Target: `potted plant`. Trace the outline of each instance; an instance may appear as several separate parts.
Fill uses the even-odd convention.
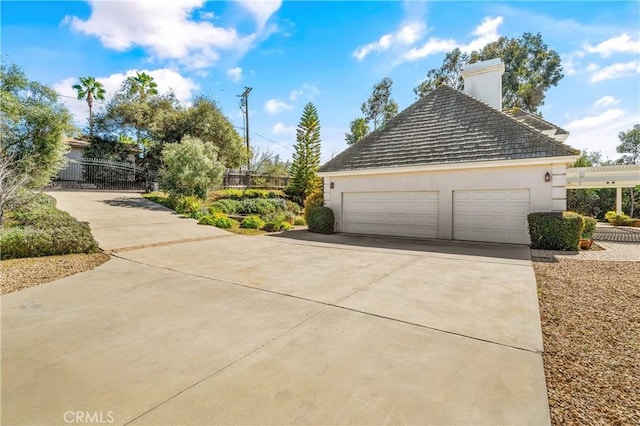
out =
[[[597,222],[595,218],[583,216],[584,226],[581,237],[580,242],[580,247],[582,250],[586,250],[590,249],[593,243],[592,237],[595,232]]]

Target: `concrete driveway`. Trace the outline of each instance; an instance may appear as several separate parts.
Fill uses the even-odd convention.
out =
[[[526,247],[485,244],[431,242],[336,235],[320,237],[301,230],[273,236],[245,237],[198,225],[130,194],[55,192],[60,207],[89,222],[102,247],[112,250],[113,258],[95,270],[2,297],[2,424],[114,423],[119,424],[544,424],[550,423],[541,353],[542,345],[535,279]]]

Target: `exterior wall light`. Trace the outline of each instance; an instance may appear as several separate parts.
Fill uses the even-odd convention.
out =
[[[330,188],[333,189],[334,187],[334,182],[330,182]]]
[[[549,172],[546,172],[544,177],[544,181],[546,182],[550,182],[551,180],[551,176]]]

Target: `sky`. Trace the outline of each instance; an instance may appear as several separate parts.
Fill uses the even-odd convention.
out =
[[[566,144],[581,150],[600,151],[605,159],[617,159],[618,134],[640,123],[640,2],[514,1],[493,2],[473,1],[266,1],[248,0],[226,1],[184,0],[1,1],[1,60],[21,66],[30,78],[53,87],[72,111],[78,127],[86,127],[87,103],[79,100],[71,87],[80,77],[93,76],[105,85],[108,97],[117,91],[125,77],[144,71],[153,76],[161,92],[172,90],[185,105],[197,94],[211,97],[243,136],[243,121],[239,95],[249,86],[250,141],[252,148],[290,158],[295,144],[295,130],[306,102],[314,102],[320,118],[323,164],[346,148],[345,135],[352,120],[362,115],[359,105],[369,97],[375,84],[387,76],[393,80],[392,94],[402,111],[416,101],[413,89],[431,69],[441,66],[445,53],[456,47],[466,51],[476,50],[502,36],[517,37],[526,32],[541,33],[544,42],[562,57],[564,79],[547,91],[545,103],[540,110],[545,119],[571,132]]]

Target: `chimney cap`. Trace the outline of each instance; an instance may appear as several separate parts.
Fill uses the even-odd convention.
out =
[[[469,75],[477,74],[492,71],[498,71],[502,74],[505,70],[504,64],[500,58],[494,58],[489,60],[488,60],[465,65],[465,66],[462,72],[462,76],[463,78]]]

